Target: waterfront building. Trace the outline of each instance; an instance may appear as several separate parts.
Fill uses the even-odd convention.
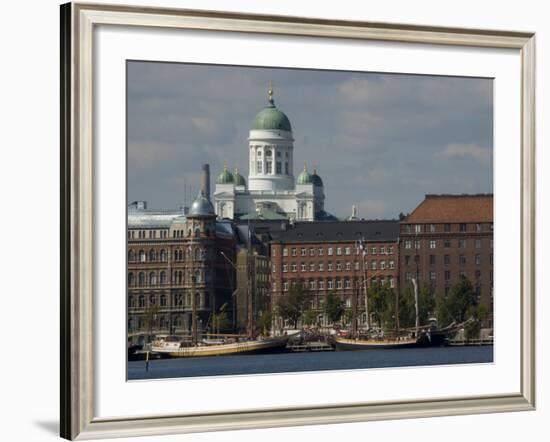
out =
[[[462,274],[473,283],[479,301],[487,306],[492,317],[493,305],[493,194],[461,195],[445,195],[426,195],[425,199],[407,216],[402,219],[400,225],[400,283],[402,291],[412,286],[412,278],[416,277],[420,284],[428,283],[434,295],[446,295]],[[492,327],[492,318],[487,325]]]
[[[268,91],[268,105],[256,115],[248,136],[249,168],[248,183],[237,168],[232,173],[226,165],[221,173],[217,176],[214,196],[216,212],[220,218],[237,219],[259,218],[264,219],[289,219],[307,221],[337,219],[324,210],[325,197],[323,181],[314,168],[310,173],[306,165],[295,179],[294,172],[294,139],[290,120],[282,111],[275,106],[271,84]]]
[[[287,294],[293,285],[300,284],[308,292],[311,304],[310,309],[316,312],[319,325],[331,326],[324,311],[324,304],[328,293],[335,293],[345,304],[346,309],[352,309],[355,298],[359,326],[366,324],[365,309],[365,284],[367,289],[374,284],[386,285],[391,288],[397,289],[398,280],[399,220],[374,220],[372,221],[350,221],[297,223],[284,230],[273,232],[270,250],[271,266],[271,296],[276,330],[280,330],[289,326],[276,317],[276,307],[279,299]]]
[[[231,306],[235,278],[234,269],[221,253],[231,261],[235,260],[235,247],[237,236],[231,222],[216,220],[214,208],[202,189],[186,214],[183,210],[161,211],[148,210],[145,202],[131,203],[128,209],[128,265],[127,278],[128,334],[130,344],[147,342],[148,335],[162,333],[190,334],[195,310],[196,329],[200,332],[211,328],[212,315],[218,312],[222,306]]]

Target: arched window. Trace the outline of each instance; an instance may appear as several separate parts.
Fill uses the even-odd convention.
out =
[[[149,304],[153,306],[154,305],[156,304],[156,299],[155,295],[151,294],[153,295],[150,295],[149,300]]]
[[[155,285],[157,282],[156,273],[154,272],[150,272],[149,275],[149,284],[151,285]]]
[[[166,284],[167,280],[166,282],[166,272],[162,271],[160,274],[160,283],[162,284]]]
[[[198,248],[196,248],[194,252],[194,258],[195,260],[199,260],[201,257],[201,250]]]
[[[201,229],[197,228],[195,230],[195,237],[199,237],[200,235],[200,230]]]
[[[146,255],[144,250],[140,250],[139,253],[139,261],[141,262],[145,262],[146,260]]]
[[[130,262],[134,261],[135,257],[134,256],[134,252],[132,250],[128,250],[128,262]]]
[[[140,295],[138,300],[138,304],[139,308],[144,308],[145,306],[145,299],[144,295]]]
[[[138,278],[138,282],[140,286],[146,285],[145,284],[145,274],[142,272],[140,272]]]
[[[167,305],[167,300],[166,295],[162,294],[164,295],[161,295],[160,300],[160,305],[164,307]]]
[[[134,274],[130,272],[129,274],[128,272],[128,285],[129,287],[133,286],[135,281],[134,278]]]
[[[135,301],[134,296],[129,296],[129,302],[128,300],[129,308],[134,308],[135,306]]]
[[[151,261],[155,261],[156,259],[156,254],[155,250],[151,249],[149,252],[149,260]]]
[[[160,253],[160,260],[164,262],[167,260],[166,250],[164,249],[162,249]]]

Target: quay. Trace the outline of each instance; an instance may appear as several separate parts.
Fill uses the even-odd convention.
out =
[[[484,339],[477,339],[463,340],[465,339],[459,340],[451,340],[448,345],[452,347],[473,346],[480,346],[493,345],[493,338],[488,338]]]

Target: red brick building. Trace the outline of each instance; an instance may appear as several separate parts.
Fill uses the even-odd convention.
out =
[[[451,286],[456,283],[460,275],[467,277],[472,283],[481,302],[489,307],[492,313],[493,295],[493,194],[479,194],[477,195],[427,195],[414,211],[403,219],[400,224],[400,240],[399,244],[400,265],[400,290],[403,292],[416,274],[419,284],[428,283],[435,294],[447,294]]]
[[[279,299],[287,293],[292,285],[299,283],[311,294],[311,309],[317,312],[319,325],[329,325],[324,313],[324,304],[327,294],[332,292],[341,298],[345,303],[346,308],[351,309],[355,295],[357,302],[357,309],[360,326],[365,323],[364,292],[364,280],[367,279],[367,289],[375,282],[397,288],[398,274],[398,246],[399,222],[395,220],[388,221],[347,221],[298,223],[284,231],[273,233],[270,247],[272,306],[276,306]],[[275,328],[280,329],[287,325],[279,318],[275,318]],[[366,250],[364,256],[358,244],[362,239]]]

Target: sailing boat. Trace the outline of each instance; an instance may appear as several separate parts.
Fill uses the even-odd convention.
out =
[[[197,320],[197,307],[196,297],[192,295],[192,309],[191,340],[176,336],[160,335],[152,344],[151,350],[163,356],[170,357],[197,357],[244,354],[272,352],[284,350],[290,337],[289,335],[274,337],[255,336],[255,317],[254,313],[255,285],[254,267],[252,260],[250,223],[248,233],[246,266],[247,274],[247,335],[226,335],[224,339],[208,340],[202,340],[198,339]],[[223,257],[237,270],[234,263],[222,253]],[[192,279],[191,292],[195,294],[194,287],[195,279],[193,275]],[[192,253],[191,268],[194,269],[194,255]]]

